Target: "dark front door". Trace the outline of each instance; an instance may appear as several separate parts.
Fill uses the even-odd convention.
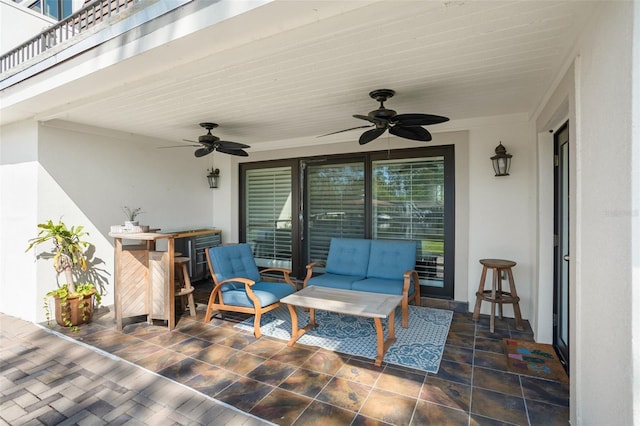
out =
[[[554,339],[553,344],[568,373],[569,367],[569,264],[571,258],[569,232],[569,202],[570,198],[569,183],[569,170],[570,166],[569,157],[569,126],[566,122],[554,135],[555,173],[555,189],[554,193],[555,201],[554,217],[555,221],[554,231],[555,235],[554,260]]]

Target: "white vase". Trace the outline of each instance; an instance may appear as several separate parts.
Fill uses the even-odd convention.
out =
[[[138,226],[138,221],[125,221],[125,228],[128,229],[132,229],[134,227]]]

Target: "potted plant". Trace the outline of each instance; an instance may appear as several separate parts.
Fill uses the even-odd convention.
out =
[[[44,298],[48,322],[50,322],[49,299],[53,297],[55,305],[55,316],[58,324],[76,330],[78,325],[89,322],[93,312],[94,305],[100,305],[101,297],[94,284],[89,282],[76,284],[74,280],[74,272],[87,271],[87,261],[86,250],[93,245],[83,238],[89,234],[84,232],[82,226],[75,226],[67,227],[61,219],[56,225],[50,220],[46,223],[38,224],[39,232],[37,236],[30,240],[26,252],[43,243],[52,243],[52,250],[38,254],[36,258],[52,259],[54,268],[58,275],[63,273],[67,282],[47,293]]]
[[[127,218],[127,221],[125,221],[125,227],[127,228],[131,228],[134,226],[138,226],[138,221],[136,220],[137,216],[138,216],[143,213],[142,209],[139,207],[135,208],[131,208],[127,206],[123,206],[123,210]]]

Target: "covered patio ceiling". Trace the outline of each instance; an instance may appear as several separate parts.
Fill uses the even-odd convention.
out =
[[[41,121],[62,120],[155,138],[159,146],[196,138],[205,132],[197,124],[208,120],[221,125],[213,133],[223,139],[251,144],[251,150],[272,149],[285,141],[317,144],[319,135],[368,123],[351,116],[370,112],[379,106],[367,93],[380,87],[396,90],[396,95],[384,104],[400,113],[426,113],[449,116],[452,121],[428,128],[433,132],[462,128],[464,119],[516,113],[535,114],[554,81],[568,64],[579,33],[597,9],[597,1],[407,1],[399,0],[365,1],[299,1],[275,0],[224,21],[172,39],[138,55],[86,74],[82,77],[3,106],[2,123],[29,118]],[[69,66],[63,63],[3,91],[3,95],[14,94],[21,85],[42,82]],[[357,139],[361,132],[356,130],[320,139],[324,141]]]

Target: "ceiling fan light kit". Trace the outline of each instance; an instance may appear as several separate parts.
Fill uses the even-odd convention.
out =
[[[397,114],[395,110],[385,108],[384,104],[387,100],[395,95],[395,91],[390,89],[378,89],[370,92],[368,96],[380,103],[379,108],[370,112],[366,115],[354,114],[352,117],[363,120],[368,121],[372,124],[354,127],[326,134],[321,136],[325,136],[363,128],[376,127],[366,131],[359,137],[359,144],[363,145],[372,141],[379,137],[388,129],[389,133],[402,138],[420,141],[431,141],[433,136],[425,129],[421,126],[437,124],[448,121],[450,118],[436,115],[416,113]]]

